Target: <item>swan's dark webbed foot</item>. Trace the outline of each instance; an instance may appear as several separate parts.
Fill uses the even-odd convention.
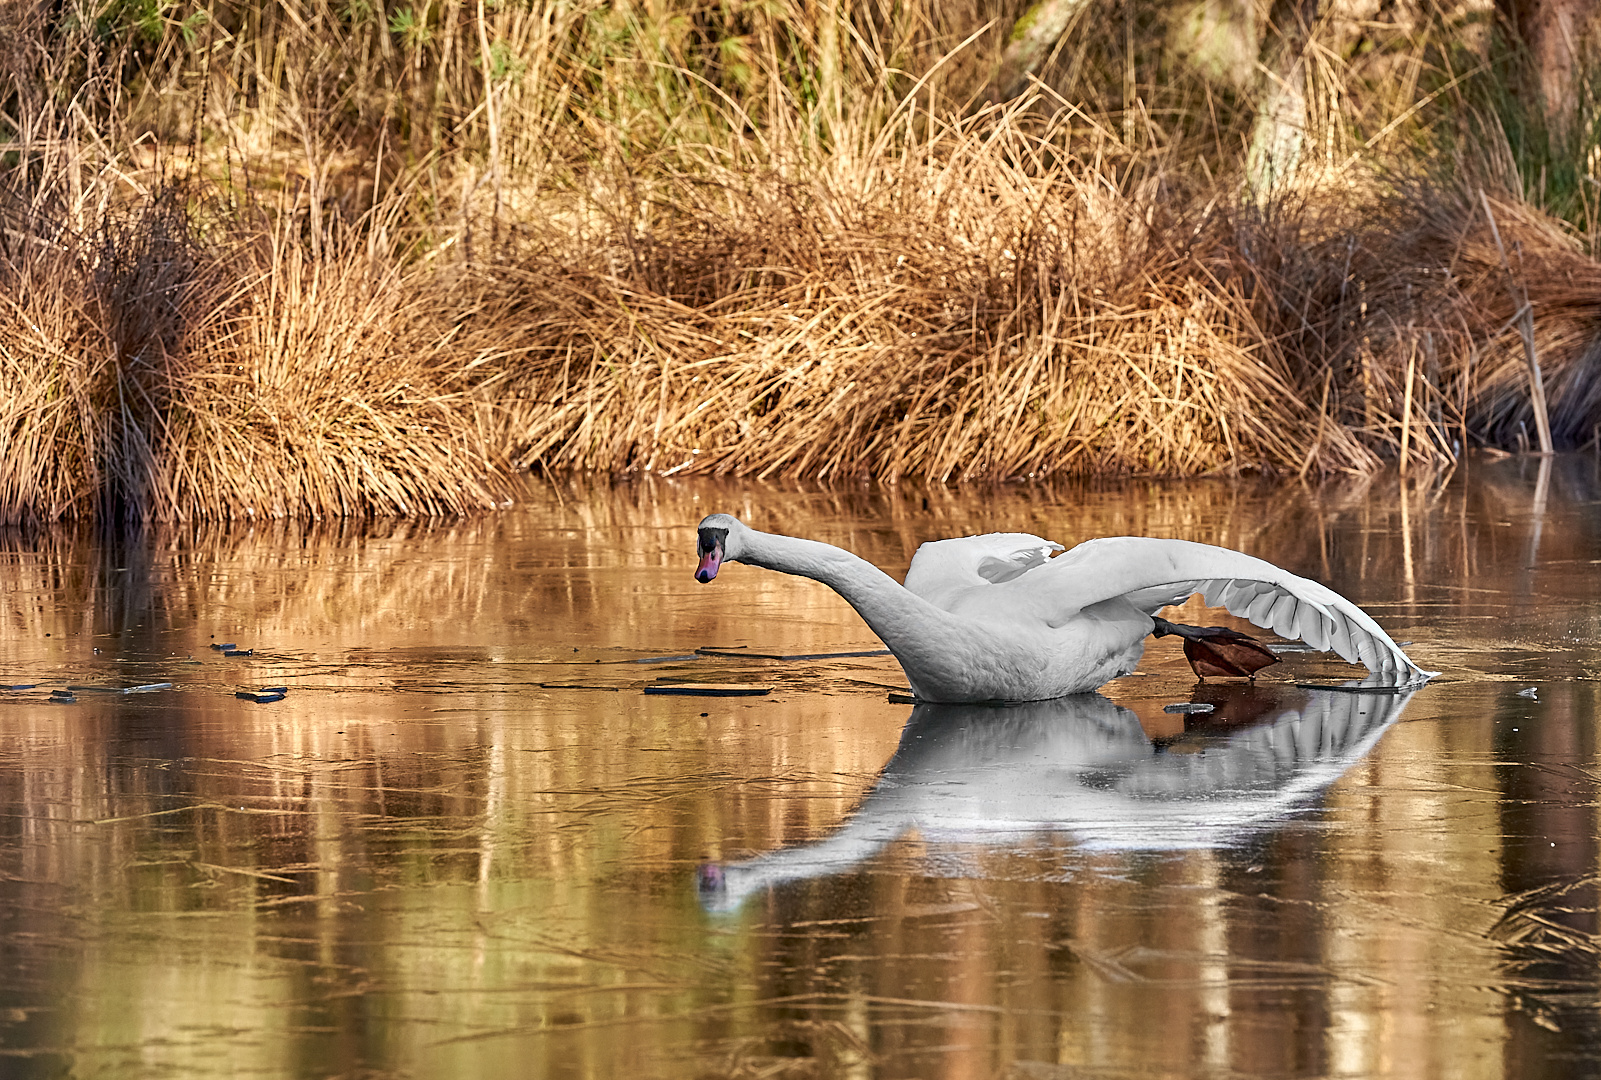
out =
[[[1280,661],[1280,657],[1252,637],[1235,630],[1223,627],[1202,627],[1172,623],[1160,618],[1154,618],[1153,636],[1177,635],[1183,639],[1183,653],[1197,676],[1203,679],[1209,675],[1243,677],[1253,679],[1257,671]]]

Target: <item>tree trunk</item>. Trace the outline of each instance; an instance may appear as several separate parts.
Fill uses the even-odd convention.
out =
[[[1193,0],[1190,4],[1176,8],[1168,29],[1167,42],[1170,50],[1185,59],[1209,79],[1243,93],[1253,91],[1258,81],[1256,69],[1261,49],[1261,35],[1257,5],[1251,0]]]
[[[1537,98],[1553,135],[1563,137],[1569,134],[1576,118],[1579,92],[1578,76],[1585,59],[1580,50],[1581,43],[1596,28],[1597,0],[1497,0],[1497,8],[1528,50],[1530,88]]]
[[[1274,0],[1269,17],[1270,26],[1262,54],[1262,76],[1259,84],[1257,113],[1251,133],[1246,165],[1248,190],[1257,205],[1264,206],[1271,196],[1292,181],[1300,163],[1301,151],[1308,127],[1306,50],[1319,12],[1319,0]]]
[[[1077,14],[1088,5],[1089,0],[1035,0],[1016,21],[989,93],[990,101],[1009,100],[1021,93],[1026,86],[1028,79],[1042,64]]]

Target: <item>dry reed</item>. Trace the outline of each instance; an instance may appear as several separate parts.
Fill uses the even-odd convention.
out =
[[[426,295],[393,261],[379,262],[352,236],[311,253],[283,226],[201,244],[174,198],[164,196],[126,217],[106,216],[95,235],[79,238],[60,228],[51,244],[34,228],[0,254],[0,295],[11,311],[0,332],[0,358],[7,392],[0,404],[0,522],[65,518],[161,519],[457,513],[496,506],[508,496],[504,466],[487,441],[482,408],[469,399],[470,379],[432,321]]]
[[[282,228],[216,254],[205,267],[206,304],[185,337],[183,356],[163,373],[162,392],[168,396],[157,466],[166,486],[148,502],[158,517],[317,516],[370,514],[437,515],[493,507],[509,496],[503,468],[486,439],[481,410],[468,396],[470,374],[457,368],[457,356],[427,317],[426,297],[393,261],[377,262],[360,245],[326,245],[318,258]]]
[[[1313,190],[1275,216],[1219,209],[1214,190],[1187,191],[1159,166],[1113,187],[1100,163],[1112,154],[1093,141],[1074,158],[1059,152],[1066,139],[1030,120],[1026,104],[927,129],[926,143],[866,175],[820,173],[799,181],[749,162],[720,175],[708,165],[680,190],[657,191],[668,227],[645,226],[646,239],[605,236],[575,259],[573,244],[536,249],[524,263],[498,267],[477,312],[515,361],[497,393],[522,462],[600,470],[992,478],[1067,472],[1195,473],[1249,469],[1298,474],[1366,473],[1395,457],[1431,465],[1455,460],[1473,440],[1513,444],[1528,413],[1527,374],[1508,290],[1478,198],[1445,183],[1329,198]],[[1569,446],[1588,438],[1601,410],[1588,352],[1596,340],[1596,266],[1543,214],[1503,198],[1499,219],[1517,260],[1513,276],[1534,307],[1558,440]]]
[[[1516,298],[1529,297],[1559,443],[1590,439],[1601,414],[1595,367],[1597,268],[1576,239],[1518,195],[1518,170],[1464,89],[1481,67],[1445,11],[1425,6],[1383,27],[1337,8],[1317,28],[1306,165],[1266,208],[1239,197],[1239,150],[1251,112],[1128,11],[1117,34],[1079,26],[1022,99],[982,107],[1017,4],[667,5],[435,5],[376,13],[302,0],[272,8],[221,5],[138,20],[131,5],[51,24],[46,12],[10,9],[2,53],[12,149],[1,163],[0,294],[12,317],[0,332],[0,520],[458,513],[504,499],[506,465],[627,471],[992,478],[1069,473],[1368,473],[1392,459],[1438,465],[1475,442],[1517,446],[1530,419]],[[1484,186],[1510,253],[1510,276],[1488,238]],[[1385,45],[1342,61],[1341,42],[1359,33]],[[1450,172],[1418,164],[1453,138]]]
[[[500,393],[521,460],[590,469],[859,475],[1008,476],[1067,471],[1197,472],[1246,465],[1300,466],[1299,448],[1317,428],[1316,413],[1296,398],[1287,361],[1263,333],[1235,280],[1210,273],[1229,226],[1221,215],[1173,213],[1155,173],[1129,197],[1106,189],[1104,176],[1079,160],[1048,161],[1058,133],[1028,121],[1026,102],[955,124],[928,124],[922,143],[859,171],[841,154],[824,163],[842,168],[796,180],[746,161],[721,171],[711,163],[661,200],[671,206],[672,231],[655,230],[619,273],[619,252],[600,245],[579,259],[552,245],[518,266],[494,268],[500,304],[483,314],[484,331],[517,342],[518,362]]]

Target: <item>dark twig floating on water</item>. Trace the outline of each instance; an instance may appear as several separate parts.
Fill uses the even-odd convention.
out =
[[[712,647],[703,647],[696,650],[698,655],[711,657],[745,659],[758,659],[778,661],[807,661],[892,655],[891,650],[884,649],[811,653],[783,654],[755,652],[739,649]]]
[[[751,696],[764,696],[771,693],[772,687],[752,684],[707,683],[650,684],[644,688],[644,693],[651,695],[674,695],[720,697]]]

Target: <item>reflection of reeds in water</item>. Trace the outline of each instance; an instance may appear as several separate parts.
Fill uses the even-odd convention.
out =
[[[1,534],[17,639],[41,643],[47,633],[128,634],[136,623],[167,626],[172,647],[188,652],[232,634],[269,649],[307,647],[323,659],[386,649],[425,626],[428,642],[473,656],[561,658],[573,645],[673,653],[705,645],[743,644],[765,651],[802,652],[874,643],[860,619],[829,589],[804,580],[741,565],[708,587],[693,582],[693,525],[707,512],[731,511],[758,528],[819,539],[850,549],[899,576],[922,541],[994,530],[1029,531],[1069,545],[1100,535],[1147,535],[1199,540],[1258,554],[1390,611],[1442,566],[1454,574],[1491,573],[1530,545],[1531,480],[1519,480],[1517,461],[1481,467],[1488,482],[1466,487],[1462,475],[1305,488],[1287,498],[1284,489],[1217,479],[1199,487],[1149,481],[833,487],[796,482],[645,478],[618,486],[581,479],[529,484],[517,494],[528,508],[487,518],[373,524],[261,522],[247,530],[203,525],[154,526],[109,544],[90,529]],[[1596,485],[1578,461],[1553,474],[1552,512],[1583,502]],[[1548,557],[1581,557],[1583,536],[1555,521],[1539,540]],[[1512,519],[1512,528],[1485,536],[1461,526],[1465,514]],[[628,603],[609,596],[625,571]]]
[[[1429,610],[1443,598],[1427,586],[1442,575],[1483,578],[1487,593],[1450,596],[1470,610],[1503,602],[1494,590],[1507,568],[1543,559],[1589,559],[1584,534],[1570,526],[1597,484],[1585,462],[1563,462],[1550,480],[1550,519],[1540,532],[1531,516],[1534,482],[1511,460],[1478,468],[1486,482],[1467,487],[1462,476],[1308,488],[1289,498],[1282,489],[1218,480],[1196,488],[1150,480],[1103,484],[1063,481],[1010,485],[827,487],[794,482],[645,479],[616,487],[582,480],[530,484],[519,493],[527,509],[471,520],[394,521],[360,528],[341,523],[261,522],[247,530],[202,525],[156,526],[113,542],[85,529],[0,534],[7,575],[10,637],[22,655],[64,661],[80,634],[107,648],[119,640],[187,656],[223,639],[283,655],[331,685],[372,686],[364,670],[388,663],[395,645],[448,649],[469,662],[572,660],[575,645],[587,665],[611,648],[669,655],[705,645],[745,645],[759,651],[808,652],[875,644],[857,615],[830,590],[808,581],[740,565],[708,587],[693,582],[693,524],[708,511],[732,511],[759,528],[820,539],[853,550],[898,576],[925,540],[992,530],[1025,530],[1071,545],[1098,535],[1155,535],[1217,543],[1266,557],[1374,606],[1382,623],[1427,648]],[[892,661],[861,661],[876,681],[897,675]],[[1486,533],[1463,522],[1490,516],[1511,523]],[[564,667],[549,682],[584,674]]]
[[[712,838],[736,837],[743,848],[819,831],[843,815],[891,747],[904,709],[848,696],[763,709],[542,694],[532,687],[471,690],[472,672],[449,672],[469,685],[423,697],[296,690],[283,705],[262,709],[189,686],[160,704],[91,703],[77,710],[7,704],[0,798],[20,823],[0,852],[11,890],[0,902],[9,927],[70,953],[32,988],[41,997],[73,996],[82,985],[93,1006],[59,1012],[56,1046],[75,1046],[85,1062],[116,1057],[106,1035],[127,1026],[165,1034],[156,1057],[180,1061],[244,1056],[258,1069],[277,1054],[343,1061],[348,1004],[381,992],[405,1014],[429,1015],[426,1031],[377,1018],[361,1060],[407,1058],[440,1038],[498,1028],[607,1026],[665,1006],[690,1013],[730,977],[727,959],[692,951],[702,923],[687,882],[697,861],[724,854]],[[617,1061],[616,1032],[599,1031],[572,1045],[522,1047],[519,1059]],[[287,1032],[249,1053],[287,1003],[329,1018],[325,1028]],[[472,1063],[506,1051],[469,1044],[451,1052]],[[48,913],[64,895],[74,907],[70,928]],[[98,983],[119,987],[112,1000],[91,990]],[[228,1023],[236,1033],[188,1034]]]
[[[1487,729],[1435,695],[1328,795],[1328,821],[1274,833],[1249,852],[1144,858],[1075,853],[1065,840],[1035,839],[1001,851],[925,847],[914,837],[863,872],[755,897],[740,920],[709,924],[693,893],[696,866],[821,839],[851,812],[893,750],[908,709],[841,681],[863,673],[843,664],[798,676],[775,664],[723,668],[808,688],[739,704],[539,690],[543,671],[626,672],[618,682],[653,678],[657,668],[592,663],[702,644],[859,644],[866,631],[821,585],[739,566],[709,587],[693,583],[693,524],[704,510],[730,509],[763,526],[840,542],[897,571],[918,540],[987,528],[1025,528],[1068,541],[1125,530],[1229,542],[1353,589],[1394,598],[1402,552],[1396,491],[1380,486],[1288,491],[1240,483],[837,488],[700,479],[532,487],[514,511],[469,521],[158,528],[110,543],[87,531],[2,532],[8,654],[95,682],[199,656],[168,697],[84,698],[77,708],[0,701],[0,793],[11,823],[0,843],[8,942],[40,963],[16,976],[58,1025],[33,1044],[74,1047],[84,1071],[139,1044],[146,1063],[284,1062],[463,1075],[557,1072],[578,1062],[596,1076],[682,1072],[684,1060],[823,1072],[867,1059],[988,1075],[1001,1065],[1064,1060],[1131,1072],[1193,1073],[1199,1046],[1216,1072],[1294,1072],[1308,1060],[1339,1062],[1344,1073],[1500,1075],[1482,1052],[1504,1026],[1481,999],[1501,975],[1499,947],[1475,939],[1500,886],[1472,895],[1462,882],[1495,883],[1504,829],[1487,808],[1501,782]],[[1416,578],[1497,587],[1520,574],[1528,519],[1486,538],[1480,526],[1527,505],[1532,480],[1511,461],[1486,489],[1408,487]],[[1548,551],[1583,551],[1593,530],[1571,509],[1594,497],[1585,475],[1561,473],[1551,482]],[[230,695],[268,669],[295,676],[286,701],[259,707]],[[267,649],[269,657],[225,662],[204,648],[214,630]],[[1463,681],[1423,692],[1471,693]]]
[[[446,818],[477,815],[498,799],[496,817],[544,819],[554,798],[618,806],[679,805],[687,795],[703,800],[741,769],[765,760],[761,774],[790,787],[870,773],[877,752],[838,737],[856,714],[896,716],[879,694],[819,702],[788,735],[761,726],[767,703],[709,704],[640,698],[638,688],[664,672],[700,677],[736,669],[736,661],[634,666],[623,661],[656,652],[686,653],[704,644],[811,645],[821,633],[808,616],[838,602],[824,590],[775,597],[784,616],[737,635],[709,613],[721,604],[749,605],[769,579],[751,575],[752,590],[726,587],[687,609],[673,594],[695,595],[691,492],[672,498],[554,498],[544,489],[530,494],[545,510],[454,521],[393,521],[358,529],[347,523],[262,522],[249,531],[204,525],[158,527],[115,539],[84,529],[5,534],[13,679],[106,684],[171,678],[180,690],[159,699],[83,699],[82,711],[136,719],[175,708],[175,739],[187,755],[263,766],[215,766],[187,796],[226,816],[231,805],[266,813],[287,807],[296,815],[321,791],[343,817],[374,812]],[[714,714],[694,724],[707,764],[625,784],[597,779],[615,764],[616,740],[679,742],[684,710]],[[136,785],[72,813],[85,818],[131,817],[168,807],[150,801],[160,791]],[[503,747],[509,731],[526,742],[514,781],[492,800],[486,788],[484,747]],[[231,698],[233,689],[281,680],[293,685],[286,702],[263,708]],[[756,662],[738,670],[789,686],[818,669]],[[892,679],[892,668],[872,659],[829,667],[828,678]],[[579,679],[622,685],[621,694],[545,691],[538,683]],[[90,726],[59,749],[105,755],[105,728]],[[49,720],[79,713],[28,705],[41,724],[28,737],[48,742]],[[225,639],[258,649],[256,657],[225,659],[206,646]],[[432,809],[399,811],[395,799],[432,798]],[[767,805],[761,779],[750,779],[753,801]],[[732,737],[743,749],[735,758],[716,749]],[[655,529],[661,545],[636,540]],[[794,819],[757,829],[795,827]]]

